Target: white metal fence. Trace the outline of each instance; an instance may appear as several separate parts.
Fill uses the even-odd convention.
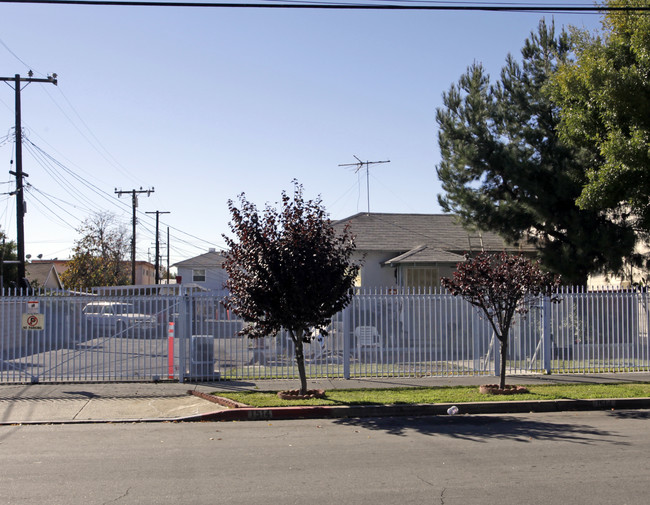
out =
[[[252,341],[236,335],[244,323],[224,308],[222,296],[198,294],[139,296],[101,296],[85,293],[40,292],[35,294],[7,293],[0,298],[0,382],[120,381],[249,379],[297,377],[293,345],[286,333]],[[488,323],[474,306],[446,293],[409,293],[387,289],[356,293],[350,305],[334,317],[326,337],[315,334],[312,342],[304,346],[307,373],[310,378],[327,377],[494,375],[499,368],[499,348]],[[645,290],[586,290],[565,288],[557,304],[541,299],[535,300],[528,315],[518,316],[511,332],[507,368],[509,373],[587,373],[650,370],[649,295]]]

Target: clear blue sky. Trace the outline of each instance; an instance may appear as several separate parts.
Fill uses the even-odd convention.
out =
[[[600,15],[394,11],[321,11],[116,7],[0,4],[0,76],[26,75],[31,68],[37,77],[58,73],[59,86],[32,83],[22,91],[22,123],[29,140],[54,160],[45,161],[30,144],[23,149],[24,171],[29,174],[25,222],[26,254],[67,258],[82,220],[98,210],[112,210],[130,230],[130,197],[117,198],[113,191],[155,187],[153,195],[139,198],[139,211],[169,211],[161,217],[162,236],[171,225],[171,261],[179,261],[225,245],[221,235],[228,231],[227,201],[242,192],[261,209],[266,202],[275,202],[295,177],[304,185],[307,198],[321,197],[333,220],[367,210],[366,175],[337,165],[355,162],[353,155],[369,161],[392,160],[370,168],[370,209],[374,212],[439,213],[436,196],[441,191],[434,169],[439,160],[435,108],[441,105],[441,96],[473,61],[482,62],[495,77],[509,52],[518,56],[524,41],[542,17],[555,19],[556,26],[599,27]],[[11,162],[14,147],[10,137],[0,148],[0,228],[16,239],[15,197],[4,194],[14,189]],[[14,133],[14,91],[0,82],[0,139]],[[141,213],[138,231],[138,259],[154,258],[154,216]],[[590,6],[593,2],[572,0],[561,4]]]

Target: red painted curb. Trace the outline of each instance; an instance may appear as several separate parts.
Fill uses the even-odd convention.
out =
[[[423,405],[386,405],[346,406],[306,406],[263,408],[243,408],[221,411],[178,419],[184,421],[239,421],[332,418],[411,416],[450,416],[447,411],[453,404],[425,404]],[[575,400],[560,400],[493,402],[462,403],[457,405],[459,415],[468,414],[496,414],[595,410],[644,409],[650,408],[650,398],[628,398],[625,399]]]

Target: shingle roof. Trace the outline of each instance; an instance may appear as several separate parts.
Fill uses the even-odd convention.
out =
[[[433,263],[437,262],[458,263],[465,260],[464,256],[439,249],[424,245],[421,245],[405,253],[384,262],[389,265],[395,265],[403,263]]]
[[[361,251],[409,251],[423,245],[432,250],[451,252],[462,255],[466,252],[483,250],[490,251],[535,251],[529,243],[518,246],[508,245],[500,236],[492,232],[467,231],[458,221],[456,215],[446,214],[410,214],[360,213],[333,223],[339,233],[348,224],[355,239],[357,249]]]
[[[62,286],[61,282],[53,263],[30,263],[26,265],[26,275],[31,282],[37,281],[41,287],[54,287],[52,284],[59,288],[63,287]],[[53,283],[49,283],[51,279]]]
[[[209,252],[174,264],[175,267],[192,268],[221,268],[225,259],[223,253],[215,251],[209,251]]]

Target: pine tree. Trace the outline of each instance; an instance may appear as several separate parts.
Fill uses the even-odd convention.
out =
[[[521,65],[509,54],[498,81],[494,85],[481,65],[476,63],[443,95],[444,107],[438,109],[439,140],[442,160],[436,169],[445,193],[438,197],[443,210],[456,213],[465,225],[496,232],[512,243],[528,240],[537,247],[542,264],[549,271],[561,274],[565,283],[584,284],[589,273],[602,270],[619,271],[624,257],[632,255],[636,236],[625,220],[590,210],[581,210],[575,203],[586,181],[585,153],[562,143],[557,134],[558,108],[552,101],[547,89],[549,78],[570,54],[569,37],[563,32],[556,38],[553,24],[548,26],[543,20],[523,45]]]

